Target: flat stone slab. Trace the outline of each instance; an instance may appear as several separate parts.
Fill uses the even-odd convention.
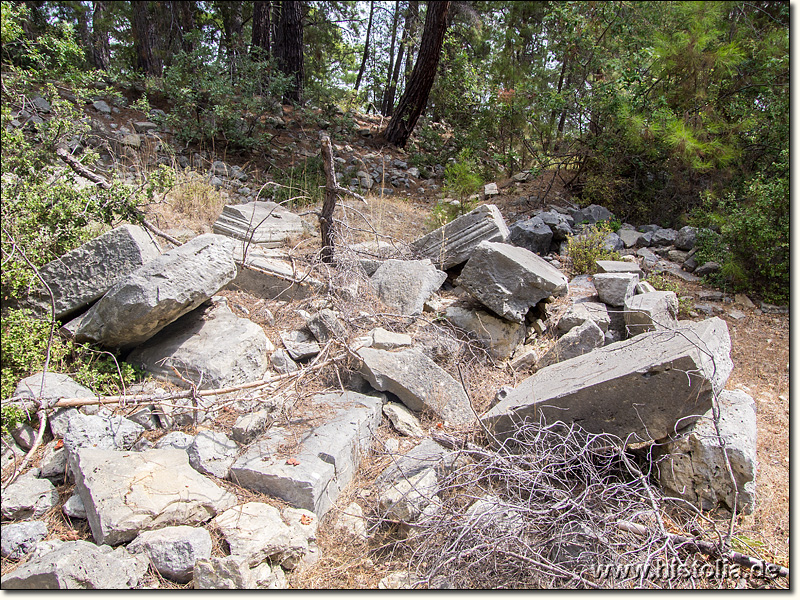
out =
[[[472,424],[475,420],[469,400],[460,384],[445,371],[419,350],[412,348],[394,352],[361,347],[357,352],[362,361],[359,371],[376,390],[392,392],[411,410],[419,412],[430,411],[438,417],[454,425]]]
[[[757,444],[756,406],[752,397],[740,390],[733,391],[723,390],[718,398],[719,408],[719,435],[714,424],[713,410],[706,412],[702,418],[680,432],[675,440],[656,448],[659,478],[662,487],[668,495],[683,498],[704,510],[712,510],[721,504],[732,510],[737,488],[739,494],[736,506],[738,512],[748,514],[753,511],[756,498]],[[726,450],[736,484],[731,480],[725,458]]]
[[[170,323],[196,308],[236,277],[237,269],[233,257],[233,241],[223,236],[204,234],[150,261],[113,286],[84,316],[76,332],[77,341],[97,342],[109,347],[130,349],[146,341]]]
[[[124,277],[160,255],[160,248],[147,231],[136,225],[122,225],[88,242],[40,268],[39,272],[53,293],[55,305],[55,319],[60,320],[99,298]],[[49,317],[51,310],[50,296],[45,288],[40,285],[31,290],[23,304],[27,308],[31,308],[38,317]]]
[[[267,247],[278,247],[290,238],[303,234],[303,227],[301,218],[278,204],[268,201],[254,201],[245,204],[235,205],[226,205],[212,228],[213,232]]]
[[[455,325],[475,335],[477,339],[484,341],[487,345],[491,354],[499,360],[504,360],[510,357],[519,345],[525,341],[526,329],[524,324],[506,320],[482,310],[474,310],[451,305],[445,312],[446,318]]]
[[[612,434],[630,443],[661,439],[696,420],[710,408],[714,390],[721,391],[733,367],[730,357],[731,343],[726,323],[718,317],[695,323],[690,322],[673,331],[643,333],[631,339],[614,343],[578,357],[546,367],[525,380],[481,418],[500,440],[514,435],[518,423],[528,420],[535,422],[542,418],[548,423],[559,421],[578,424],[588,432]]]
[[[237,246],[234,256],[239,269],[235,278],[226,287],[228,289],[245,291],[258,297],[274,300],[300,300],[324,291],[325,285],[321,281],[293,267],[289,255],[284,251],[264,251],[261,247],[253,246],[249,247],[246,256],[242,253],[242,248]]]
[[[354,476],[361,457],[368,451],[371,439],[380,422],[383,399],[352,392],[317,397],[314,403],[336,410],[335,416],[326,423],[300,434],[299,438],[282,428],[272,427],[237,459],[230,471],[230,479],[245,488],[279,497],[298,508],[309,510],[322,517],[335,501],[339,493]]]
[[[604,260],[597,260],[595,261],[600,273],[634,273],[638,274],[640,278],[644,277],[644,273],[637,263],[633,262]]]
[[[655,291],[636,295],[626,299],[624,307],[624,317],[627,330],[630,335],[636,335],[642,332],[674,329],[678,323],[677,317],[679,308],[678,299],[675,293],[671,291]]]
[[[162,379],[184,388],[188,385],[175,374],[174,368],[186,379],[195,382],[202,389],[227,387],[261,379],[269,366],[269,354],[276,349],[260,326],[247,319],[235,316],[225,302],[216,302],[209,306],[202,306],[176,320],[130,354],[127,361]]]
[[[403,315],[417,315],[423,312],[424,303],[436,292],[440,289],[447,277],[446,273],[437,269],[429,259],[409,261],[393,259],[388,259],[380,265],[371,278],[371,283],[383,303],[393,311]]]
[[[542,258],[528,250],[507,244],[491,242],[482,242],[474,251],[461,273],[458,282],[472,297],[498,315],[515,322],[522,323],[529,309],[534,306],[541,300],[552,295],[558,296],[568,292],[568,283],[565,276]]]
[[[467,261],[478,244],[483,241],[505,242],[509,239],[510,231],[496,205],[489,204],[480,206],[466,214],[457,218],[440,228],[412,242],[411,248],[419,256],[431,259],[438,268],[447,269]]]
[[[155,449],[142,452],[121,452],[84,448],[70,456],[70,464],[76,479],[76,488],[86,508],[87,518],[96,543],[113,545],[130,541],[143,531],[174,525],[198,525],[211,519],[218,513],[236,504],[237,498],[189,466],[187,452],[175,449]]]

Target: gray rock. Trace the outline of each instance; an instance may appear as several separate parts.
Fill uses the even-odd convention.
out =
[[[318,355],[321,349],[319,345],[309,333],[303,330],[296,330],[294,331],[284,331],[279,334],[287,352],[293,360],[302,360]]]
[[[346,341],[347,333],[347,329],[337,313],[330,309],[323,309],[309,319],[306,325],[318,342],[324,343],[333,338]]]
[[[447,274],[435,268],[430,259],[414,261],[406,261],[394,259],[388,259],[378,268],[371,278],[371,282],[382,302],[391,310],[403,315],[417,315],[423,312],[424,304],[441,286],[447,278]]]
[[[609,210],[601,206],[594,204],[580,210],[572,210],[571,214],[576,224],[582,223],[593,224],[610,219],[614,216]]]
[[[568,290],[568,283],[564,275],[539,256],[525,249],[506,244],[490,242],[482,242],[475,250],[462,271],[457,283],[483,305],[506,319],[522,323],[529,309],[534,306],[541,300],[550,296],[565,294]]]
[[[21,380],[15,389],[14,396],[24,398],[41,398],[51,401],[63,398],[87,398],[94,397],[94,393],[89,389],[79,384],[67,375],[51,372],[43,373],[39,372]],[[48,419],[53,437],[62,437],[66,431],[68,419],[72,414],[78,414],[77,409],[59,409]]]
[[[70,466],[76,478],[76,488],[84,503],[92,533],[97,543],[114,545],[132,540],[142,531],[173,525],[194,525],[203,523],[222,511],[236,504],[236,497],[190,467],[186,451],[171,449],[156,449],[138,453],[130,453],[84,448],[70,455]]]
[[[610,318],[605,304],[596,302],[585,301],[573,304],[558,322],[557,331],[562,335],[573,328],[582,324],[588,319],[593,320],[603,332],[607,332],[610,324]]]
[[[431,259],[438,268],[447,269],[467,261],[481,241],[507,242],[510,232],[498,208],[494,205],[482,205],[436,230],[412,242],[411,247],[413,251],[422,257]]]
[[[260,379],[269,368],[268,353],[275,349],[260,326],[247,319],[238,317],[222,301],[209,306],[203,305],[176,320],[130,354],[127,361],[158,377],[182,387],[186,387],[186,382],[176,375],[174,369],[178,370],[184,378],[194,382],[202,389],[228,387]]]
[[[85,541],[74,541],[60,544],[56,549],[39,557],[33,558],[0,580],[3,589],[129,589],[137,586],[147,570],[147,563],[129,555],[123,548],[111,552]]]
[[[645,294],[657,291],[651,283],[647,281],[641,281],[636,285],[635,292],[637,294]]]
[[[52,291],[55,303],[55,318],[60,320],[99,298],[124,277],[160,255],[160,249],[153,239],[143,228],[132,225],[123,225],[104,234],[63,255],[40,268],[39,273]],[[41,317],[49,317],[51,310],[50,296],[45,286],[39,285],[32,289],[22,304]]]
[[[453,464],[457,454],[448,450],[429,437],[424,439],[408,452],[401,456],[393,458],[392,463],[376,478],[375,485],[379,488],[387,488],[404,478],[408,479],[429,469],[435,470],[439,476],[444,475]]]
[[[193,588],[200,590],[212,589],[221,590],[234,590],[251,589],[251,573],[246,556],[212,557],[204,559],[198,559],[194,566],[193,579]]]
[[[178,449],[186,451],[193,442],[194,436],[178,431],[174,431],[168,433],[158,440],[155,445],[155,449]]]
[[[390,420],[395,429],[403,435],[413,437],[425,437],[425,432],[421,427],[418,419],[404,406],[393,402],[389,402],[383,406],[383,412]]]
[[[238,453],[238,446],[223,433],[211,431],[202,431],[194,437],[192,444],[186,450],[190,464],[194,469],[203,474],[210,475],[222,479],[226,478],[230,468],[235,461]]]
[[[59,496],[57,491],[49,480],[36,478],[30,472],[18,478],[15,482],[3,488],[2,495],[2,505],[0,509],[3,519],[8,520],[37,519],[59,504]]]
[[[492,182],[492,183],[485,184],[484,189],[484,196],[490,197],[491,196],[495,196],[499,194],[498,187],[496,183]]]
[[[93,106],[95,110],[103,114],[111,114],[111,108],[105,101],[101,100],[93,101]]]
[[[267,247],[278,247],[291,238],[302,236],[304,229],[300,217],[274,202],[256,201],[239,205],[226,205],[221,214],[213,226],[213,232]]]
[[[38,432],[31,427],[31,426],[26,423],[19,423],[11,432],[11,436],[22,449],[26,451],[31,449],[35,441]]]
[[[651,270],[658,264],[659,260],[657,255],[651,250],[648,248],[644,247],[637,250],[636,255],[642,259],[642,266],[645,271]]]
[[[638,274],[640,278],[644,277],[644,273],[636,262],[603,260],[596,260],[595,262],[599,273],[634,273]]]
[[[19,523],[10,523],[4,524],[0,530],[0,554],[4,558],[8,558],[13,560],[20,559],[31,551],[36,543],[44,538],[47,534],[47,526],[45,522],[41,521],[27,521]]]
[[[627,299],[624,306],[625,325],[629,335],[636,335],[648,331],[653,331],[674,329],[678,324],[677,318],[679,306],[676,294],[670,291],[657,291],[648,293],[635,295]]]
[[[721,269],[719,263],[713,261],[709,261],[695,268],[693,274],[700,277],[716,273]]]
[[[298,272],[292,265],[287,253],[273,250],[269,253],[259,247],[249,246],[246,257],[242,256],[241,248],[237,248],[235,255],[239,271],[236,277],[227,287],[231,289],[244,291],[261,298],[284,300],[291,300],[302,299],[317,294],[325,288],[324,284],[307,273]]]
[[[604,333],[590,317],[580,325],[571,329],[556,341],[552,348],[537,361],[537,368],[541,368],[585,354],[604,345],[605,338]]]
[[[632,229],[619,229],[617,233],[625,248],[630,248],[644,245],[644,237],[642,233]]]
[[[510,357],[519,345],[523,343],[525,339],[526,329],[524,324],[506,320],[495,316],[485,311],[468,309],[450,305],[445,312],[446,318],[456,326],[474,334],[476,338],[486,343],[492,355],[500,360],[504,360]]]
[[[115,285],[88,311],[76,333],[76,340],[97,342],[107,346],[128,349],[144,342],[173,321],[196,308],[232,280],[236,274],[236,266],[233,260],[233,242],[223,236],[205,234],[152,260]]]
[[[148,121],[141,121],[133,123],[134,130],[138,133],[147,134],[145,133],[157,131],[159,126],[152,122]]]
[[[475,421],[469,400],[460,384],[445,371],[421,352],[413,348],[394,352],[362,347],[357,353],[363,359],[359,371],[375,390],[392,392],[410,409],[417,412],[430,411],[439,418],[445,420],[454,425],[465,425]]]
[[[685,262],[688,257],[688,252],[680,250],[668,250],[667,257],[670,261],[681,264]]]
[[[639,280],[639,276],[634,273],[602,273],[594,275],[594,283],[601,301],[613,307],[622,307],[627,299],[633,296],[635,291],[635,287]]]
[[[115,450],[129,450],[145,430],[141,425],[120,416],[85,415],[78,413],[70,418],[64,438],[64,446],[71,456],[80,448],[93,448]]]
[[[589,432],[613,434],[631,443],[663,438],[694,421],[710,407],[714,390],[722,391],[733,366],[730,357],[730,339],[726,323],[717,317],[704,321],[682,325],[678,330],[645,333],[628,340],[614,343],[581,356],[542,369],[518,385],[512,393],[483,416],[482,421],[501,440],[513,435],[517,424],[527,419],[535,421],[578,423]]]
[[[142,140],[141,135],[133,133],[123,135],[120,139],[121,146],[130,148],[137,149],[141,148]]]
[[[675,247],[678,249],[687,251],[692,250],[695,246],[697,238],[697,227],[685,226],[679,230],[674,242]]]
[[[297,371],[300,367],[294,361],[286,350],[278,349],[270,356],[270,361],[274,369],[279,373],[285,374]]]
[[[359,504],[355,502],[351,502],[337,517],[333,524],[334,529],[342,532],[347,536],[363,542],[368,540],[368,535],[366,519],[364,517],[363,510]]]
[[[63,505],[62,510],[66,516],[72,518],[86,520],[87,516],[86,510],[82,500],[79,494],[73,493]]]
[[[652,233],[651,245],[656,246],[669,246],[674,244],[678,234],[676,230],[669,228],[661,228]]]
[[[406,334],[390,332],[382,328],[376,328],[370,332],[371,342],[370,347],[380,350],[391,350],[404,347],[411,346],[413,342],[412,337]]]
[[[279,497],[297,507],[312,511],[322,517],[336,499],[340,491],[351,481],[361,457],[367,453],[373,435],[380,421],[382,399],[353,392],[346,392],[342,394],[318,397],[317,402],[322,405],[332,405],[337,408],[336,416],[302,435],[300,442],[287,457],[280,446],[296,439],[282,428],[273,427],[261,438],[249,446],[231,468],[230,479],[245,488]]]
[[[50,104],[47,100],[40,96],[35,96],[31,101],[32,105],[38,112],[46,114],[50,113],[52,108]]]
[[[378,504],[384,518],[401,521],[406,523],[415,521],[427,507],[436,501],[436,494],[438,490],[438,480],[435,470],[431,468],[409,477],[400,479],[379,495]]]
[[[713,411],[709,410],[698,421],[681,431],[675,439],[658,448],[658,470],[660,483],[668,495],[684,498],[702,510],[714,510],[720,503],[732,509],[738,488],[737,510],[747,515],[753,511],[756,498],[757,448],[756,406],[752,397],[739,390],[733,391],[725,390],[718,396],[719,410],[719,436],[713,420]],[[725,458],[726,451],[736,483],[731,480]]]
[[[141,532],[127,547],[129,552],[146,554],[151,563],[162,576],[180,583],[185,583],[191,580],[195,563],[199,559],[210,559],[212,548],[212,542],[210,534],[205,529],[183,525],[162,528],[157,530]]]
[[[532,218],[518,221],[511,226],[509,241],[513,244],[520,247],[525,248],[537,254],[543,255],[549,252],[550,245],[553,239],[553,230],[539,217]]]
[[[623,242],[617,234],[613,232],[609,232],[606,236],[603,242],[602,248],[610,252],[616,252],[621,250],[625,247]]]
[[[68,452],[66,448],[54,440],[45,446],[40,463],[40,470],[39,477],[59,480],[63,480],[66,476]]]
[[[256,438],[264,433],[271,422],[270,411],[265,410],[255,412],[242,415],[237,418],[232,430],[232,438],[239,443],[244,445],[248,444]]]
[[[4,435],[0,444],[0,471],[4,471],[8,467],[13,464],[20,464],[26,452],[20,448],[13,439]]]

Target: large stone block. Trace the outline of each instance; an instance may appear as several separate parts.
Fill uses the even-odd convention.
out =
[[[70,455],[70,466],[76,477],[76,487],[86,509],[88,521],[96,543],[114,545],[132,540],[142,531],[151,530],[173,525],[197,525],[205,522],[237,503],[236,497],[193,469],[189,464],[187,452],[175,449],[156,449],[143,452],[122,452],[84,448]]]
[[[718,396],[719,410],[719,434],[714,424],[712,409],[707,411],[700,420],[679,432],[676,439],[657,448],[658,470],[660,483],[668,495],[684,498],[702,510],[713,510],[720,504],[733,508],[738,487],[737,512],[752,513],[756,496],[757,442],[756,407],[754,399],[741,390],[733,391],[725,390]],[[731,480],[725,457],[726,451],[735,482]]]
[[[122,225],[90,241],[43,266],[39,272],[53,293],[55,305],[55,319],[60,320],[101,297],[114,285],[129,274],[160,255],[160,249],[147,231],[136,225]],[[34,288],[23,303],[24,307],[31,308],[38,317],[51,316],[51,296],[41,284]]]
[[[678,299],[675,293],[671,291],[656,291],[647,293],[634,295],[625,301],[624,310],[625,325],[629,334],[634,335],[648,331],[665,330],[674,329],[678,323],[677,317],[679,308]]]
[[[303,231],[302,221],[299,216],[289,211],[280,205],[269,201],[254,201],[245,204],[237,205],[226,205],[221,214],[213,226],[213,232],[267,247],[276,247],[281,245],[290,238],[301,235]]]
[[[568,292],[568,283],[566,277],[546,261],[528,250],[507,244],[491,242],[482,242],[474,251],[461,273],[458,282],[468,293],[482,304],[497,314],[509,320],[522,323],[529,309],[543,299],[553,295],[560,295]]]
[[[455,306],[451,306],[446,309],[446,316],[454,325],[472,333],[480,340],[484,341],[487,345],[491,354],[500,360],[504,360],[510,357],[519,345],[525,341],[526,329],[524,324],[518,323],[500,318],[485,311],[468,309]]]
[[[259,247],[249,246],[246,257],[238,245],[235,252],[235,259],[239,269],[235,279],[225,286],[229,289],[244,291],[261,298],[290,301],[302,299],[321,292],[326,286],[306,272],[296,270],[287,252],[278,250],[264,251]]]
[[[447,278],[447,274],[435,268],[429,259],[410,261],[388,259],[379,267],[371,278],[371,282],[379,297],[391,310],[403,315],[417,315],[423,312],[424,303],[438,290]]]
[[[636,273],[597,273],[593,279],[598,295],[601,301],[613,307],[622,307],[627,299],[633,296],[635,292],[635,288],[639,281],[639,275]]]
[[[197,307],[236,277],[237,268],[233,258],[233,241],[226,237],[212,234],[204,234],[156,258],[132,273],[112,287],[85,315],[76,333],[76,340],[95,342],[111,347],[129,349],[146,341],[167,325]]]
[[[225,302],[217,302],[209,306],[202,306],[176,320],[130,354],[127,361],[158,377],[183,387],[187,384],[175,374],[175,368],[184,378],[199,384],[202,389],[226,387],[260,379],[269,367],[269,354],[276,349],[260,326],[247,319],[235,316]]]
[[[474,417],[469,400],[461,385],[445,371],[429,358],[414,348],[393,352],[368,348],[361,348],[358,353],[362,360],[360,372],[375,390],[392,392],[411,410],[420,412],[429,411],[438,417],[455,425],[472,424]]]
[[[431,259],[440,269],[447,269],[465,262],[469,259],[477,245],[484,241],[499,242],[507,242],[510,232],[498,208],[494,204],[482,205],[436,230],[412,242],[411,247],[419,256]]]
[[[533,217],[526,220],[521,220],[513,224],[510,229],[510,234],[509,241],[514,245],[525,248],[537,254],[543,255],[548,253],[553,239],[553,231],[540,217]]]
[[[722,391],[733,366],[730,356],[731,344],[726,323],[717,317],[700,322],[683,324],[677,330],[645,333],[625,341],[617,342],[578,357],[546,367],[524,381],[505,398],[482,417],[483,423],[501,439],[513,436],[520,422],[544,420],[548,423],[559,421],[578,424],[588,432],[612,434],[630,443],[660,439],[693,422],[710,408],[714,390]]]
[[[554,345],[542,358],[537,361],[537,367],[541,368],[588,353],[597,348],[603,346],[605,340],[604,333],[600,328],[591,318],[587,318],[581,325],[574,327],[556,341]]]

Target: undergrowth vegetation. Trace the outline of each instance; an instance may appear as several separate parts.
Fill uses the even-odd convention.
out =
[[[568,254],[574,274],[594,274],[597,270],[596,260],[619,260],[620,256],[618,252],[606,248],[606,241],[608,236],[612,231],[610,225],[606,222],[601,222],[587,227],[578,235],[568,237]]]

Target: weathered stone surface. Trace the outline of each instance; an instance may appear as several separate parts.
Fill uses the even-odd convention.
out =
[[[635,292],[637,294],[645,294],[658,291],[651,283],[647,281],[641,281],[636,285]]]
[[[46,445],[40,463],[40,470],[39,477],[60,480],[64,479],[66,472],[68,453],[67,449],[60,443],[54,440]]]
[[[137,586],[147,569],[147,563],[129,555],[123,548],[118,551],[111,551],[85,541],[63,542],[53,551],[32,559],[0,580],[3,589],[129,589]]]
[[[247,557],[231,555],[222,557],[213,557],[202,559],[198,559],[194,566],[193,579],[193,588],[200,590],[214,589],[219,590],[233,590],[252,589],[251,574]]]
[[[155,445],[155,449],[178,449],[186,451],[193,442],[194,436],[180,431],[174,431],[168,433],[158,440]]]
[[[598,273],[634,273],[638,274],[640,278],[644,277],[644,273],[636,262],[605,260],[596,260],[595,262],[599,270]]]
[[[55,318],[59,320],[98,299],[120,280],[146,263],[160,255],[160,249],[154,240],[143,228],[133,225],[122,225],[88,242],[40,268],[39,272],[52,292],[56,310]],[[41,285],[32,289],[23,303],[24,307],[32,309],[37,316],[49,317],[51,310],[51,300],[47,290]]]
[[[713,390],[722,390],[733,367],[730,357],[730,339],[726,323],[717,317],[700,322],[684,324],[675,331],[651,332],[597,349],[588,354],[544,368],[524,381],[502,401],[487,412],[481,419],[501,439],[514,434],[516,421],[544,419],[548,422],[576,423],[592,433],[609,433],[632,442],[660,439],[675,432],[675,428],[686,426],[710,408]]]
[[[230,468],[235,461],[238,453],[238,447],[236,443],[228,438],[223,432],[202,431],[194,437],[191,445],[186,450],[190,464],[194,469],[203,474],[210,475],[223,479],[227,476]]]
[[[382,328],[376,328],[370,332],[371,339],[371,343],[370,347],[381,350],[391,350],[403,347],[411,346],[413,342],[412,338],[408,334],[400,333],[390,332]]]
[[[436,501],[436,494],[438,490],[438,479],[434,469],[430,468],[415,475],[400,479],[379,495],[379,507],[385,518],[407,522],[412,522],[421,515],[425,508]]]
[[[302,360],[318,355],[321,349],[310,333],[303,330],[295,330],[293,331],[284,331],[280,333],[280,337],[290,357],[295,360]]]
[[[364,517],[363,510],[359,504],[355,502],[351,502],[337,517],[334,523],[334,529],[342,531],[347,535],[356,539],[364,542],[368,540],[368,536],[366,520]]]
[[[182,583],[189,582],[192,578],[194,566],[197,560],[210,558],[212,549],[212,541],[209,532],[202,528],[181,525],[169,527],[151,531],[145,531],[138,535],[126,548],[131,553],[145,553],[160,575],[169,579]]]
[[[155,449],[142,452],[121,452],[84,448],[70,455],[70,465],[76,477],[76,488],[87,510],[87,516],[95,541],[99,544],[116,544],[132,540],[142,531],[173,525],[195,525],[205,522],[236,503],[236,497],[190,467],[186,451],[171,449]]]
[[[425,432],[421,427],[418,419],[404,406],[393,402],[389,402],[383,406],[383,412],[390,420],[395,429],[403,435],[414,437],[425,437]]]
[[[659,460],[658,465],[660,483],[668,495],[684,498],[702,510],[714,510],[720,503],[732,509],[737,487],[739,494],[736,510],[745,514],[753,512],[756,497],[757,447],[756,407],[752,397],[740,390],[732,391],[724,390],[719,396],[719,436],[713,420],[713,413],[710,409],[698,421],[681,431],[675,440],[658,449]],[[735,479],[735,485],[731,480],[725,458],[726,450]]]
[[[653,232],[651,243],[654,246],[668,246],[674,244],[678,234],[676,230],[669,228],[661,228]]]
[[[347,328],[337,313],[330,309],[323,309],[314,315],[308,321],[306,325],[318,342],[324,343],[333,338],[341,340],[346,340],[347,334]]]
[[[82,398],[93,397],[94,393],[89,389],[79,384],[65,374],[49,372],[45,373],[38,372],[21,380],[15,388],[14,396],[24,398],[36,398],[41,397],[47,400],[66,398]],[[69,417],[74,414],[78,414],[77,409],[59,409],[48,420],[53,437],[62,437],[66,430]],[[41,386],[44,379],[44,387]]]
[[[498,187],[497,183],[492,182],[484,185],[484,195],[488,197],[498,195],[499,193]]]
[[[4,524],[0,530],[0,555],[5,558],[9,558],[15,560],[21,558],[30,552],[38,541],[42,540],[47,534],[47,524],[43,521],[25,521],[18,523],[10,523]]]
[[[614,232],[609,232],[605,237],[603,241],[602,248],[610,252],[616,252],[624,249],[624,244],[620,237]]]
[[[447,269],[467,261],[478,244],[483,241],[498,242],[507,242],[510,232],[498,208],[494,204],[482,205],[436,230],[416,240],[411,244],[412,250],[422,257],[431,259],[438,268]]]
[[[453,306],[446,308],[445,317],[455,325],[473,334],[479,339],[486,343],[492,355],[500,360],[504,360],[511,356],[519,345],[524,342],[526,331],[524,324],[506,320],[481,310],[475,310]]]
[[[552,364],[586,354],[597,348],[603,346],[605,340],[604,333],[590,317],[580,325],[571,329],[556,341],[554,345],[542,358],[537,361],[537,368],[542,368]]]
[[[634,273],[601,273],[595,275],[593,279],[600,300],[606,304],[613,307],[622,307],[627,299],[633,296],[635,291],[635,287],[639,280],[638,274]]]
[[[92,448],[116,450],[129,450],[145,430],[141,425],[120,416],[85,415],[78,413],[70,418],[64,438],[64,446],[71,456],[80,448]]]
[[[71,518],[75,518],[85,520],[87,519],[87,515],[85,507],[79,494],[73,492],[73,495],[66,501],[62,507],[64,514]]]
[[[27,451],[31,449],[36,439],[37,433],[28,423],[20,423],[11,431],[11,435],[14,440],[22,449]]]
[[[393,457],[393,461],[377,478],[375,483],[378,488],[387,488],[402,479],[407,479],[419,474],[426,470],[433,469],[440,475],[444,474],[453,463],[456,456],[456,452],[451,452],[432,439],[427,437],[402,456]]]
[[[461,273],[458,282],[468,293],[482,304],[497,314],[507,319],[522,323],[529,309],[543,299],[552,295],[560,295],[568,292],[568,283],[564,275],[539,256],[525,249],[506,244],[490,242],[482,242],[474,251]]]
[[[264,201],[255,201],[239,205],[226,205],[221,214],[213,226],[213,232],[267,247],[278,247],[291,238],[303,234],[303,226],[300,217],[274,202]]]
[[[436,269],[430,259],[410,261],[388,259],[379,267],[371,278],[371,282],[379,297],[391,310],[403,315],[416,315],[422,313],[425,301],[437,292],[448,276],[442,271]]]
[[[306,273],[297,271],[292,265],[287,253],[273,251],[269,253],[262,251],[260,247],[249,246],[245,259],[242,255],[242,249],[237,246],[235,254],[235,258],[239,269],[235,279],[226,286],[230,289],[245,291],[258,297],[279,300],[299,300],[313,295],[323,290],[325,286],[322,282]]]
[[[272,427],[262,438],[251,444],[232,466],[230,478],[243,487],[282,498],[297,507],[312,511],[321,517],[330,507],[340,492],[353,477],[360,459],[368,450],[371,439],[380,421],[382,399],[353,392],[346,392],[342,394],[317,397],[319,404],[334,405],[338,410],[334,418],[304,434],[291,452],[282,451],[282,447],[296,439],[282,428]]]
[[[58,493],[52,483],[46,479],[39,479],[28,473],[26,474],[18,478],[15,482],[3,488],[2,493],[2,505],[0,509],[3,519],[11,520],[36,519],[42,516],[58,504],[59,498]]]
[[[276,349],[260,326],[247,319],[238,317],[229,309],[225,301],[217,301],[208,306],[203,305],[173,322],[129,355],[127,362],[138,366],[159,378],[183,387],[188,384],[176,375],[174,369],[178,370],[185,379],[195,382],[202,389],[227,387],[261,379],[269,367],[268,354]]]
[[[718,272],[721,268],[719,263],[713,261],[709,261],[697,267],[692,273],[698,277],[701,277]]]
[[[152,260],[132,273],[112,287],[85,315],[76,333],[76,340],[97,342],[110,347],[131,348],[147,340],[174,320],[196,308],[234,278],[237,272],[233,257],[233,242],[223,236],[205,234]]]
[[[282,349],[278,349],[270,356],[270,361],[274,369],[279,373],[287,374],[288,373],[298,371],[300,367],[294,361],[286,350]]]
[[[509,240],[514,245],[525,248],[537,254],[543,255],[549,252],[550,245],[553,239],[553,231],[540,217],[533,217],[529,219],[518,221],[511,226]]]
[[[634,295],[625,301],[624,310],[625,322],[628,333],[634,335],[648,331],[666,330],[673,329],[678,325],[677,319],[679,306],[676,294],[671,291],[656,291],[643,294]]]
[[[636,255],[641,258],[641,265],[645,271],[649,271],[656,267],[659,262],[659,258],[653,251],[646,247],[642,247],[636,251]]]
[[[644,245],[644,234],[633,229],[619,229],[617,233],[625,248],[629,248]]]
[[[388,391],[394,394],[410,409],[418,412],[431,411],[439,418],[446,420],[455,425],[461,425],[473,422],[474,418],[469,401],[460,384],[445,371],[421,352],[413,348],[395,352],[391,352],[369,348],[363,348],[357,351],[362,360],[360,372],[375,389],[381,391]]]
[[[569,308],[559,320],[557,326],[557,332],[562,335],[566,333],[572,329],[581,325],[586,321],[592,319],[588,309],[584,305],[584,303],[577,303],[570,306]]]
[[[581,223],[594,224],[601,221],[605,221],[613,217],[613,214],[607,209],[601,206],[593,204],[585,208],[570,211],[575,223],[577,224]]]
[[[263,410],[245,414],[238,417],[232,431],[232,435],[233,439],[242,444],[248,444],[264,432],[271,421],[270,410]]]

